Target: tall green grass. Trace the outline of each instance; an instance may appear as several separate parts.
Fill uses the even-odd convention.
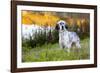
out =
[[[67,48],[63,49],[60,48],[58,43],[52,44],[45,44],[41,46],[33,47],[35,48],[23,47],[22,49],[23,53],[22,51],[22,61],[25,62],[36,62],[51,61],[57,61],[72,60],[78,60],[89,59],[90,55],[90,49],[89,45],[90,41],[89,38],[85,38],[87,39],[81,40],[80,44],[81,42],[81,49],[79,49],[74,46],[72,47],[70,53],[69,53],[65,50],[67,50]]]

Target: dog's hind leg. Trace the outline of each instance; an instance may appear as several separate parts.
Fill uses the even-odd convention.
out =
[[[77,55],[78,59],[81,59],[81,52],[80,54],[81,50],[81,46],[79,42],[76,43],[77,51]]]
[[[71,43],[67,45],[67,49],[68,47],[67,52],[70,53],[71,47]]]
[[[80,42],[78,42],[80,41],[76,42],[76,46],[77,48],[81,48]]]

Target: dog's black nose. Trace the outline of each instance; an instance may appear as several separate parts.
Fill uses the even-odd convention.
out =
[[[62,26],[62,30],[64,30],[64,26]]]

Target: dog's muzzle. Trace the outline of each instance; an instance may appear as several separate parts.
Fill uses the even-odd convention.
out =
[[[64,30],[64,26],[62,26],[62,30]]]

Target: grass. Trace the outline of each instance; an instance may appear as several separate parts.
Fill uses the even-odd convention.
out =
[[[71,52],[69,53],[65,50],[67,49],[63,49],[59,48],[59,44],[58,43],[52,44],[44,44],[43,46],[39,46],[34,48],[31,48],[27,47],[29,48],[23,47],[22,57],[22,61],[25,62],[36,62],[51,61],[57,61],[72,60],[78,60],[89,59],[90,55],[88,54],[90,54],[89,43],[89,38],[87,38],[81,41],[81,49],[77,49],[74,45],[71,49]]]

